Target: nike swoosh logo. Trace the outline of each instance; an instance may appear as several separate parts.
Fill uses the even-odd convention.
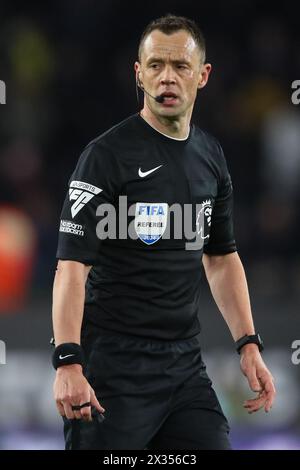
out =
[[[147,176],[158,169],[164,165],[159,165],[159,166],[148,171],[144,172],[143,172],[140,167],[138,173],[141,178],[143,178]]]
[[[59,355],[59,359],[62,360],[66,358],[74,356],[76,354],[70,354],[68,355],[64,355],[66,356]]]

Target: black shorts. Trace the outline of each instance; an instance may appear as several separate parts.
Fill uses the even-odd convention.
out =
[[[89,325],[83,330],[82,343],[87,358],[86,377],[93,388],[99,401],[105,410],[103,421],[84,422],[80,420],[69,420],[64,417],[64,428],[66,449],[96,449],[100,450],[123,449],[133,450],[150,449],[231,449],[228,437],[229,427],[202,361],[198,337],[182,340],[170,341],[156,340],[122,334]]]

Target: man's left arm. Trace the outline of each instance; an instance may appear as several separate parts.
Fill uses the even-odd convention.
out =
[[[231,253],[222,255],[215,255],[203,254],[203,263],[207,279],[214,299],[228,326],[235,342],[245,335],[252,335],[255,333],[245,272],[237,251]],[[267,413],[271,409],[275,396],[275,389],[272,376],[265,364],[263,360],[256,344],[245,344],[241,350],[241,370],[248,380],[250,388],[255,392],[258,392],[258,396],[253,399],[245,400],[244,407],[251,413],[257,411],[263,407]]]

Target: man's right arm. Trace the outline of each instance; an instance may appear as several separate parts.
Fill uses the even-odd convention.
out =
[[[80,351],[80,342],[85,296],[85,284],[91,266],[99,262],[98,256],[102,238],[97,235],[96,229],[99,219],[97,215],[97,208],[104,203],[113,204],[120,191],[123,183],[117,176],[120,171],[116,171],[117,163],[104,141],[96,141],[87,145],[79,157],[76,167],[69,180],[69,186],[62,209],[56,257],[59,261],[54,281],[53,296],[53,328],[56,347],[60,348],[56,355],[61,356],[60,352],[64,351],[61,359],[68,357],[69,352],[78,351],[78,360],[81,364]],[[102,413],[103,409],[97,400],[93,391],[83,374],[82,366],[78,363],[58,366],[54,386],[54,394],[59,413],[67,418],[90,419],[91,415],[91,407],[85,407],[77,411],[72,410],[72,405],[81,405],[89,402]]]
[[[76,261],[65,261],[59,260],[55,276],[53,290],[53,327],[56,347],[62,343],[72,342],[80,345],[80,337],[85,295],[85,285],[87,277],[91,267]]]
[[[85,296],[85,285],[87,277],[91,267],[76,261],[65,261],[59,260],[55,276],[53,291],[53,328],[56,347],[63,343],[75,343],[80,344],[80,338]],[[54,386],[54,394],[58,410],[61,415],[71,419],[75,418],[80,419],[91,420],[91,407],[85,407],[78,411],[72,411],[72,405],[80,405],[84,403],[89,402],[101,412],[105,411],[98,401],[93,390],[84,376],[80,364],[58,366]]]

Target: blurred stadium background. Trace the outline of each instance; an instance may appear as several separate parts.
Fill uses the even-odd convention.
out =
[[[276,379],[278,394],[276,404],[270,414],[247,415],[242,406],[244,399],[252,395],[239,369],[239,361],[229,332],[211,297],[204,280],[201,312],[203,353],[209,372],[231,425],[233,446],[239,449],[300,449],[300,367],[291,363],[292,341],[300,338],[299,299],[300,295],[299,209],[300,195],[300,108],[291,103],[291,82],[300,78],[300,44],[299,19],[290,2],[280,3],[280,9],[266,2],[229,0],[225,2],[165,1],[124,2],[113,0],[54,0],[50,2],[22,2],[2,0],[0,8],[0,77],[7,85],[7,103],[0,106],[0,340],[5,341],[7,350],[6,365],[0,364],[0,449],[63,449],[62,426],[52,399],[53,371],[50,364],[51,299],[59,216],[67,182],[83,146],[97,135],[139,109],[136,100],[133,68],[139,37],[145,25],[154,18],[169,12],[195,18],[206,35],[208,61],[214,65],[209,84],[199,95],[194,113],[194,121],[217,137],[223,146],[231,173],[235,191],[235,223],[239,252],[247,272],[256,327],[263,337],[266,345],[265,359]]]

